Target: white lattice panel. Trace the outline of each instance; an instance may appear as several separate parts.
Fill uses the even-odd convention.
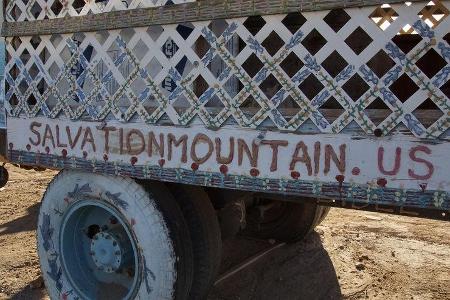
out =
[[[87,119],[96,121],[111,118],[126,122],[142,122],[154,124],[164,120],[177,125],[188,125],[197,119],[207,127],[219,128],[231,120],[243,128],[256,128],[263,125],[286,131],[301,131],[304,126],[313,126],[317,132],[338,133],[351,126],[356,126],[369,134],[377,133],[388,134],[401,125],[418,137],[437,138],[448,130],[450,122],[450,58],[448,1],[352,9],[232,19],[76,34],[7,38],[8,62],[6,68],[6,102],[10,115],[31,117],[42,115],[51,118]]]

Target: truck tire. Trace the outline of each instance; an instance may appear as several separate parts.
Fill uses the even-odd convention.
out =
[[[145,188],[132,179],[74,171],[62,171],[50,183],[43,197],[38,221],[37,236],[38,251],[43,278],[51,299],[187,299],[192,282],[193,258],[189,232],[180,209],[164,185],[156,182],[147,183]]]
[[[193,247],[194,267],[194,278],[190,293],[189,299],[206,299],[207,296],[218,274],[221,261],[222,245],[220,228],[215,210],[212,205],[207,193],[201,187],[173,184],[167,184],[182,211],[190,232],[191,239]]]
[[[261,215],[260,211],[257,207],[249,210],[250,211],[247,215],[247,225],[243,233],[250,236],[265,239],[274,239],[283,242],[296,242],[303,239],[318,225],[322,222],[328,213],[329,207],[321,206],[313,202],[294,203],[275,200],[264,199],[265,204],[270,203],[271,208]]]
[[[318,220],[317,219],[317,224],[314,226],[318,226],[319,225],[324,221],[328,214],[331,208],[332,207],[326,206],[320,206],[322,211],[322,212]]]

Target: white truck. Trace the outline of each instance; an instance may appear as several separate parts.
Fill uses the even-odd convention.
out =
[[[8,0],[5,4],[2,34],[6,40],[6,57],[3,87],[8,126],[2,132],[2,160],[26,168],[63,170],[51,181],[43,198],[38,221],[38,250],[43,277],[51,299],[205,299],[216,276],[220,262],[222,240],[239,233],[287,242],[300,240],[322,221],[332,206],[449,220],[450,200],[450,34],[449,1],[348,0],[344,1],[245,0],[199,1],[127,0]],[[8,174],[2,166],[0,180],[4,185]]]

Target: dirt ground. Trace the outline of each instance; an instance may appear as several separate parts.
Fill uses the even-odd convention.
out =
[[[444,222],[339,209],[332,209],[324,223],[303,242],[278,248],[251,265],[216,285],[209,298],[214,300],[225,299],[427,299],[450,299],[450,235],[449,224]],[[55,173],[50,171],[42,172],[27,171],[9,166],[10,181],[0,192],[0,299],[48,299],[41,279],[35,243],[35,231],[40,199],[48,183]],[[224,244],[225,259],[222,268],[222,272],[269,247],[269,242],[237,238]]]

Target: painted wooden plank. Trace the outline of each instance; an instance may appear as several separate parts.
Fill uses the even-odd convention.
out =
[[[294,12],[303,12],[378,5],[390,3],[403,3],[403,1],[393,0],[353,0],[341,1],[319,0],[314,1],[294,0],[280,0],[276,1],[260,0],[231,0],[221,1],[217,0],[211,1],[202,0],[189,3],[156,7],[128,9],[96,14],[56,18],[51,15],[46,19],[31,22],[27,21],[13,22],[13,18],[9,17],[8,22],[3,23],[2,36],[22,36],[97,31],[166,24],[171,24],[227,18],[235,18],[262,15],[282,14]],[[414,2],[422,0],[410,0]]]
[[[104,13],[113,11],[130,10],[138,8],[159,7],[167,5],[176,5],[194,1],[196,0],[122,0],[108,0],[86,1],[72,1],[63,3],[59,0],[12,0],[6,2],[5,11],[5,17],[6,21],[11,22],[29,21],[67,17],[72,16],[81,16]]]
[[[254,176],[273,179],[290,178],[299,178],[310,181],[335,182],[342,176],[342,181],[358,184],[375,184],[383,182],[384,187],[419,190],[424,189],[450,191],[450,180],[448,173],[450,162],[447,158],[450,150],[450,144],[446,142],[427,143],[410,137],[402,136],[379,138],[372,138],[348,135],[302,135],[231,128],[224,128],[214,131],[198,126],[187,128],[168,126],[152,126],[111,122],[104,124],[88,122],[74,122],[42,118],[28,119],[10,118],[8,126],[8,140],[13,149],[34,152],[74,157],[134,165],[160,165],[163,160],[164,167],[176,169],[189,169],[194,168],[206,172],[217,172],[226,167],[228,174]]]

